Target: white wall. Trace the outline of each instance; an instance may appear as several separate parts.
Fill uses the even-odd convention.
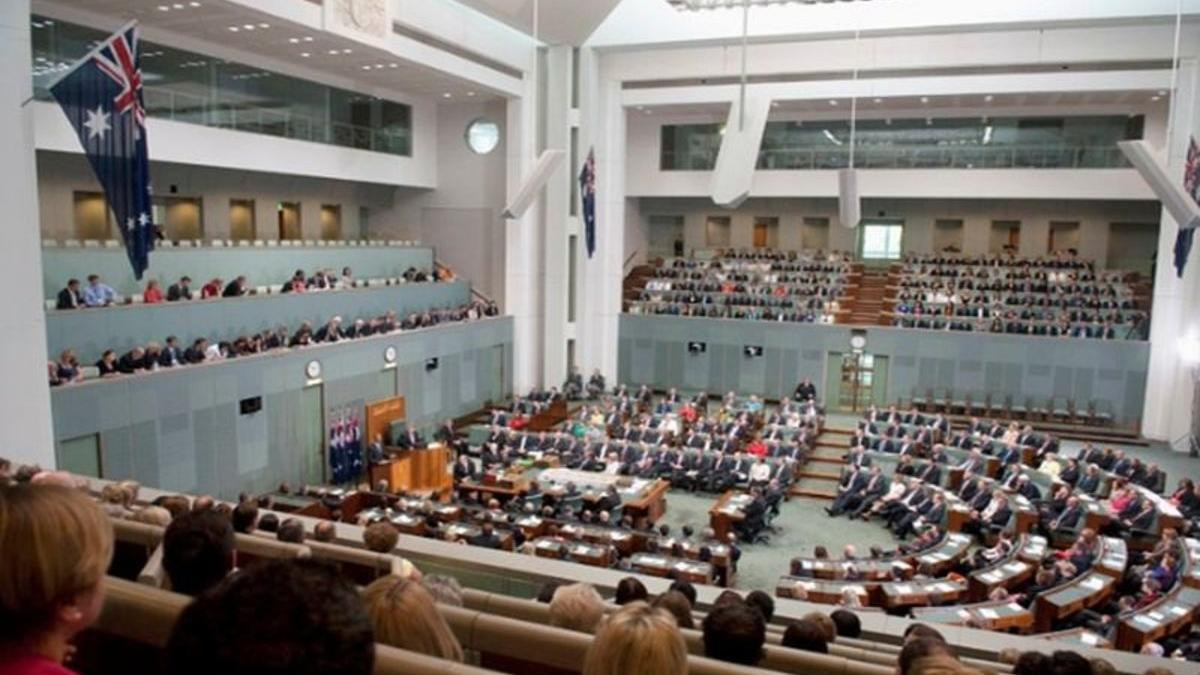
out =
[[[1109,250],[1109,227],[1112,222],[1143,223],[1157,232],[1160,208],[1153,202],[1126,202],[1013,200],[924,200],[868,199],[863,202],[863,218],[902,218],[905,224],[904,249],[908,252],[928,252],[932,250],[935,220],[963,220],[963,251],[968,254],[987,253],[992,220],[1015,220],[1021,222],[1020,254],[1030,256],[1042,255],[1048,252],[1050,221],[1080,222],[1080,254],[1105,265]],[[651,216],[682,215],[684,219],[684,239],[686,251],[705,247],[705,222],[710,215],[731,217],[731,243],[736,247],[750,247],[752,240],[754,218],[759,217],[779,217],[779,248],[800,249],[801,225],[804,217],[824,217],[830,220],[829,247],[836,250],[856,250],[856,231],[839,226],[836,199],[751,199],[736,210],[724,210],[705,199],[685,198],[642,198],[635,213],[641,232],[639,242],[650,239],[649,222]],[[1153,254],[1153,249],[1141,253],[1146,259]]]
[[[394,232],[401,238],[420,239],[423,243],[434,247],[438,258],[472,281],[479,290],[497,300],[503,297],[504,281],[504,227],[500,216],[505,203],[506,103],[498,101],[481,104],[456,103],[437,106],[438,130],[436,147],[439,159],[436,190],[398,190],[393,207],[371,215],[371,237]],[[497,122],[501,130],[501,143],[488,155],[481,156],[470,151],[465,142],[464,135],[467,125],[478,117]]]
[[[391,208],[393,188],[387,186],[280,174],[232,170],[163,162],[151,162],[151,176],[156,196],[201,198],[202,202],[204,234],[205,239],[229,238],[229,208],[231,199],[251,199],[255,201],[257,236],[262,239],[277,239],[277,204],[284,201],[301,203],[301,233],[307,239],[320,239],[320,209],[322,205],[341,205],[343,239],[358,238],[360,231],[360,207],[366,207],[372,212]],[[40,151],[37,155],[38,196],[42,237],[56,239],[74,238],[74,191],[99,192],[100,186],[82,154]],[[387,232],[386,228],[372,235],[377,238],[415,238]]]

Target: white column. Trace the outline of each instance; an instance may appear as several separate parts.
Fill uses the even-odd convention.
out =
[[[1193,249],[1182,279],[1178,278],[1173,264],[1173,250],[1178,226],[1164,209],[1161,223],[1154,293],[1150,359],[1143,416],[1143,433],[1146,437],[1171,443],[1179,450],[1187,450],[1185,438],[1190,428],[1195,364],[1188,363],[1182,358],[1181,343],[1185,339],[1200,340],[1200,320],[1195,312],[1200,296],[1200,244]],[[1169,148],[1168,176],[1182,181],[1189,139],[1194,136],[1200,138],[1200,116],[1195,115],[1200,96],[1197,86],[1197,64],[1193,59],[1181,64],[1177,91],[1172,101],[1174,116]]]
[[[536,200],[522,218],[505,221],[505,275],[504,312],[514,318],[514,361],[513,384],[515,393],[525,393],[540,380],[541,343],[540,325],[541,305],[539,290],[541,237],[539,230],[541,200]],[[526,73],[524,97],[509,99],[506,118],[508,133],[506,179],[508,197],[514,195],[520,187],[527,172],[532,167],[536,145],[536,110],[532,104],[534,83],[532,73]]]
[[[606,75],[596,51],[586,47],[581,50],[581,101],[580,160],[585,159],[589,149],[594,147],[596,163],[596,252],[590,260],[581,249],[579,279],[580,297],[577,309],[578,339],[581,369],[585,376],[597,367],[611,383],[615,382],[617,371],[619,317],[622,307],[625,202],[626,116],[620,101],[621,83]],[[656,147],[642,151],[657,152]]]
[[[0,156],[6,159],[0,166],[0,203],[5,206],[6,226],[0,229],[0,263],[10,283],[7,293],[0,294],[0,368],[5,375],[5,395],[0,406],[0,453],[15,463],[36,463],[47,469],[56,465],[52,430],[47,368],[46,335],[42,293],[42,274],[32,111],[22,105],[32,96],[30,0],[8,0],[0,4],[0,130]]]
[[[544,192],[544,251],[542,287],[543,307],[543,337],[541,363],[545,387],[561,386],[567,374],[566,359],[568,332],[569,215],[572,174],[577,170],[570,160],[570,143],[571,69],[572,49],[571,45],[557,45],[547,49],[545,100],[546,149],[562,149],[568,157],[548,180]]]

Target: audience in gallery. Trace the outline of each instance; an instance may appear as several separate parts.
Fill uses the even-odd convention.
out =
[[[219,277],[212,278],[195,293],[190,276],[182,275],[177,282],[170,285],[164,295],[159,279],[147,279],[140,302],[147,304],[169,303],[202,299],[234,298],[254,294],[245,275],[239,275],[227,283]],[[81,290],[79,280],[72,277],[57,295],[55,309],[60,310],[105,307],[126,302],[111,286],[102,282],[99,275],[92,274],[87,277],[88,286]],[[350,267],[343,267],[340,277],[331,269],[317,269],[310,278],[303,270],[298,270],[279,288],[282,293],[341,290],[365,286],[366,280],[356,280]],[[430,269],[419,267],[408,267],[399,278],[408,283],[447,282],[455,280],[455,275],[449,268],[441,267]]]
[[[233,570],[235,561],[234,540],[234,530],[231,520],[211,509],[189,511],[173,519],[164,532],[163,541],[163,566],[172,590],[182,594],[196,596],[220,583]]]
[[[463,652],[434,606],[429,586],[449,587],[450,604],[454,604],[456,583],[430,577],[420,583],[387,576],[368,587],[362,599],[333,566],[309,560],[257,562],[222,580],[185,610],[173,631],[167,649],[168,672],[199,673],[218,668],[288,673],[369,672],[374,641],[457,661]],[[36,538],[44,548],[32,573],[41,578],[61,578],[71,589],[94,588],[90,599],[71,598],[74,607],[89,601],[94,609],[90,619],[81,612],[60,612],[56,603],[43,610],[55,618],[48,630],[63,641],[43,641],[40,633],[0,638],[0,673],[68,673],[58,666],[67,650],[27,653],[27,647],[59,644],[95,618],[102,600],[99,581],[112,554],[111,531],[100,508],[75,487],[79,482],[69,475],[19,468],[15,485],[11,464],[0,460],[0,542],[5,564],[0,573],[0,611],[6,620],[34,611],[26,600],[32,593],[60,597],[50,591],[35,591],[5,583],[14,565],[31,564],[33,553],[9,540],[17,536],[24,543],[34,527],[45,534]],[[676,581],[670,590],[654,600],[655,605],[678,604],[680,610],[653,609],[643,600],[633,600],[607,617],[595,589],[585,584],[554,587],[551,612],[564,627],[595,633],[583,672],[686,672],[686,655],[674,616],[690,616],[689,585]],[[773,615],[773,601],[764,593],[739,594],[726,590],[705,617],[703,627],[705,655],[735,663],[756,664],[764,653],[765,625]],[[908,628],[897,668],[901,673],[966,672],[938,631],[915,623]],[[855,637],[861,630],[856,614],[836,609],[830,615],[815,611],[785,626],[783,647],[820,651],[841,637]],[[1041,659],[1023,654],[1009,654],[1017,672],[1035,672],[1028,667],[1081,675],[1112,672],[1107,664],[1090,662],[1068,651]],[[189,509],[187,498],[171,495],[160,502],[176,511],[176,521],[195,526],[197,514],[230,519],[236,512],[201,496]],[[100,492],[105,511],[118,515],[136,507],[137,483],[126,483]],[[1193,643],[1162,645],[1152,643],[1142,653],[1194,658]],[[15,670],[3,658],[15,654],[22,659]],[[47,569],[44,561],[72,561]],[[622,658],[647,667],[622,666]],[[1162,545],[1162,556],[1170,555],[1171,544]],[[265,643],[276,647],[268,656]]]
[[[161,369],[248,356],[271,351],[337,342],[400,331],[431,327],[444,323],[470,321],[498,315],[499,311],[495,304],[473,301],[457,308],[433,309],[411,314],[400,321],[394,312],[370,319],[359,319],[343,329],[340,315],[333,317],[314,333],[310,322],[303,322],[293,334],[284,326],[247,336],[240,336],[232,340],[211,343],[204,337],[196,337],[189,347],[181,351],[177,336],[167,336],[164,346],[154,342],[135,347],[118,357],[114,350],[105,350],[95,366],[101,378],[155,371]],[[82,381],[83,374],[74,350],[68,349],[62,352],[58,360],[47,364],[50,386],[57,386]]]
[[[1063,337],[1110,339],[1143,336],[1138,332],[1146,313],[1139,310],[1133,292],[1121,271],[1096,272],[1091,261],[1080,260],[1073,249],[1042,258],[1024,259],[1007,256],[964,257],[943,255],[908,257],[899,277],[899,291],[892,298],[893,325],[899,327],[971,331]]]

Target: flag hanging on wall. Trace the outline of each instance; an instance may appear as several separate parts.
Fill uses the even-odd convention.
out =
[[[152,216],[142,75],[140,65],[139,31],[136,22],[131,22],[87,54],[49,88],[62,108],[75,131],[92,168],[102,187],[119,227],[136,278],[140,280],[149,263],[149,254],[154,245],[155,231]]]
[[[1190,140],[1185,166],[1184,185],[1185,191],[1200,205],[1200,150],[1193,136]],[[1177,234],[1174,249],[1174,265],[1179,279],[1183,276],[1184,269],[1192,247],[1195,229],[1180,229]]]
[[[579,177],[585,232],[585,244],[588,258],[592,257],[596,248],[595,235],[595,167],[594,148],[590,148]]]

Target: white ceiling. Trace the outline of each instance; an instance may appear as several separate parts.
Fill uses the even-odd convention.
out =
[[[581,45],[622,0],[539,0],[538,40],[548,44],[560,44]],[[533,34],[533,12],[535,0],[456,0],[462,4],[473,8],[528,34]]]
[[[306,72],[328,76],[326,83],[367,93],[392,92],[434,97],[447,102],[493,100],[500,96],[478,85],[399,57],[392,53],[223,0],[197,0],[198,8],[189,0],[35,0],[32,11],[97,28],[110,26],[114,29],[127,20],[136,19],[145,27],[147,41],[162,41],[163,32],[181,38],[173,46],[192,51],[207,45],[209,56],[237,61],[240,55],[255,55],[266,59],[254,65],[303,78]],[[105,20],[84,22],[79,18],[99,16]]]

